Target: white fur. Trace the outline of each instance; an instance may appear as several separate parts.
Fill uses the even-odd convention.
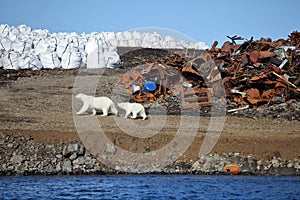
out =
[[[93,113],[92,115],[96,115],[96,110],[99,110],[103,112],[104,113],[100,116],[107,116],[109,111],[116,115],[118,114],[118,112],[114,104],[110,98],[106,97],[96,97],[90,96],[80,93],[75,96],[75,97],[79,99],[84,103],[80,111],[77,112],[78,115],[82,114],[88,110],[89,109],[91,109]]]
[[[125,117],[126,119],[131,112],[132,114],[131,118],[134,119],[138,116],[137,115],[141,116],[143,119],[144,121],[147,117],[145,111],[145,110],[142,104],[138,103],[133,103],[125,102],[121,102],[123,103],[118,103],[118,106],[126,111],[124,119]]]

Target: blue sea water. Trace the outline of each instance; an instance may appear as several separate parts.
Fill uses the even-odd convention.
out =
[[[35,176],[13,177],[0,177],[0,199],[285,199],[300,199],[300,177],[250,176],[209,176],[187,175],[116,175],[111,176],[103,175],[101,176]]]

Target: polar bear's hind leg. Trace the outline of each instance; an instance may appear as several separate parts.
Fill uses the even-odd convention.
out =
[[[110,107],[110,111],[115,115],[117,116],[118,115],[118,111],[113,103],[112,103]]]
[[[134,119],[137,117],[137,112],[132,112],[132,114],[131,118]]]
[[[127,118],[130,113],[130,112],[126,110],[126,112],[124,118]]]
[[[94,109],[92,109],[92,113],[93,111],[92,116],[94,116],[96,115],[96,110]]]

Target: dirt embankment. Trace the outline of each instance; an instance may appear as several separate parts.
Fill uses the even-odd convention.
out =
[[[94,71],[86,71],[78,74],[78,70],[46,70],[40,72],[38,76],[24,77],[14,80],[10,80],[2,77],[0,84],[1,89],[0,96],[0,133],[13,133],[21,135],[30,135],[38,142],[47,142],[51,141],[59,143],[64,143],[76,140],[80,140],[74,123],[72,107],[72,98],[74,87],[74,82],[76,77],[86,75],[92,76],[97,76],[98,72]],[[238,152],[244,155],[252,155],[258,159],[271,159],[273,156],[285,159],[299,159],[300,155],[300,125],[299,121],[289,121],[282,119],[269,119],[265,118],[259,119],[231,117],[227,115],[222,133],[217,143],[211,152],[220,154],[234,152]],[[167,144],[175,137],[180,120],[180,116],[172,115],[168,115],[164,128],[157,134],[150,138],[146,138],[142,139],[131,136],[123,132],[115,121],[113,116],[102,117],[98,114],[97,118],[103,130],[109,139],[117,146],[132,152],[141,152],[155,150],[160,148]],[[201,117],[199,124],[198,130],[192,144],[181,158],[184,161],[197,160],[200,148],[210,123],[210,118]],[[126,73],[126,69],[110,70],[108,69],[101,75],[96,92],[97,96],[110,96],[114,88],[117,81],[122,73]],[[141,131],[149,125],[154,117],[158,118],[163,116],[151,116],[145,121],[138,119],[133,122],[141,127]],[[120,120],[129,120],[120,118]]]

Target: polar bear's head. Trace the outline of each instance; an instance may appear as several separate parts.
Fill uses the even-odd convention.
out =
[[[75,97],[79,99],[82,99],[85,95],[81,93],[80,93],[75,96]]]
[[[119,103],[117,103],[118,107],[125,109],[127,108],[127,104],[123,102]]]

